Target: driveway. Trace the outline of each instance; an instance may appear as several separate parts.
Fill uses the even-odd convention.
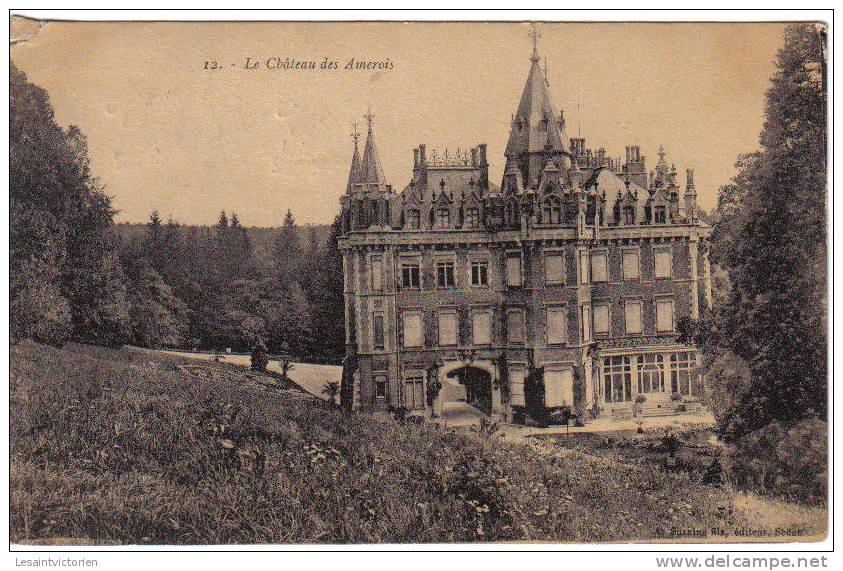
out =
[[[307,392],[321,399],[326,399],[322,392],[326,384],[331,381],[341,382],[342,367],[338,366],[303,363],[294,363],[292,369],[288,372],[288,376],[291,381]],[[221,362],[247,367],[251,367],[251,359],[249,355],[229,354],[223,354]],[[160,351],[167,353],[196,359],[212,361],[215,355],[207,353],[182,352],[176,351]],[[282,373],[279,361],[270,360],[267,369],[274,372]]]

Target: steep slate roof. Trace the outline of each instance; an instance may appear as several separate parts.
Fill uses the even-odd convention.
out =
[[[557,152],[567,152],[570,142],[563,127],[560,129],[556,122],[559,116],[550,98],[545,80],[540,69],[538,56],[535,52],[531,58],[532,63],[516,114],[515,114],[504,156],[515,157],[525,152],[534,153],[540,153],[545,151],[548,144]],[[542,130],[542,123],[546,119],[547,131]],[[520,121],[523,128],[517,127]]]
[[[354,135],[354,149],[349,174],[346,193],[351,195],[354,186],[362,183],[362,177],[361,162],[356,134]]]
[[[385,190],[386,181],[374,140],[372,127],[370,122],[361,165],[361,171],[362,183],[367,187],[379,190]]]

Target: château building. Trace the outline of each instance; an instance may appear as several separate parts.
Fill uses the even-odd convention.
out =
[[[623,159],[610,157],[604,149],[591,150],[583,138],[568,138],[564,116],[556,111],[540,68],[535,34],[530,69],[511,126],[500,187],[490,181],[486,144],[464,151],[436,153],[422,144],[414,149],[411,181],[398,193],[386,182],[375,143],[372,116],[367,114],[368,131],[361,159],[356,132],[346,193],[341,197],[344,265],[347,366],[354,370],[354,403],[365,411],[402,407],[417,413],[435,413],[445,395],[428,389],[450,377],[465,385],[469,401],[484,412],[510,420],[525,408],[525,384],[543,380],[545,407],[628,408],[642,392],[650,403],[669,402],[672,393],[699,394],[702,388],[695,348],[678,341],[677,324],[682,318],[695,318],[712,301],[711,279],[706,244],[710,228],[698,220],[693,170],[687,169],[684,189],[680,189],[675,166],[668,166],[663,149],[653,170],[649,171],[638,146],[627,146]]]

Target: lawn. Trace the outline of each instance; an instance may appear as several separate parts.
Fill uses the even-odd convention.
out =
[[[176,544],[533,541],[642,541],[670,539],[677,530],[749,528],[750,517],[727,491],[697,483],[688,472],[668,473],[649,464],[635,465],[539,441],[521,444],[430,426],[419,426],[342,412],[271,375],[257,375],[242,367],[138,350],[69,345],[60,350],[28,342],[11,347],[11,538],[12,542],[112,544]]]

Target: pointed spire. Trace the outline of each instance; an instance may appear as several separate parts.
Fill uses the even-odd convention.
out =
[[[522,171],[522,180],[531,181],[539,177],[546,163],[548,154],[556,156],[570,154],[570,142],[565,131],[564,122],[551,101],[546,80],[546,75],[542,73],[538,48],[538,39],[541,35],[533,24],[530,33],[533,49],[530,69],[514,119],[505,152],[507,163],[506,169],[512,163],[517,164]],[[564,161],[557,160],[558,165],[562,165]],[[563,170],[568,170],[566,165]]]
[[[361,162],[358,145],[359,135],[356,121],[353,125],[353,129],[351,135],[354,146],[352,159],[349,174],[346,193],[351,194],[354,188],[362,183],[362,177]]]
[[[541,35],[537,28],[535,22],[530,24],[531,31],[529,33],[530,38],[531,36],[533,51],[530,60],[537,64],[540,60],[540,57],[538,53],[538,41]]]
[[[367,112],[364,116],[368,125],[367,137],[364,149],[361,167],[361,182],[366,190],[385,190],[386,185],[385,178],[375,143],[373,132],[373,122],[374,116],[371,111],[371,107],[367,107]]]

